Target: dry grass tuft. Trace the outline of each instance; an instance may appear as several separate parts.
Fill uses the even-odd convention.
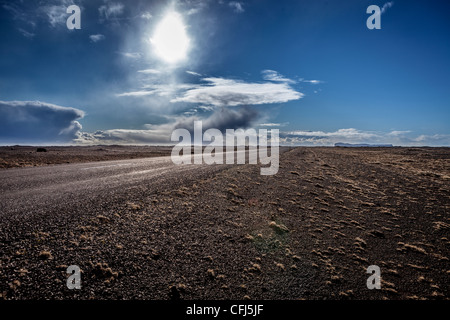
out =
[[[278,224],[274,221],[272,221],[269,223],[269,227],[270,227],[278,234],[284,234],[289,232],[289,230],[286,226],[282,224]]]
[[[418,247],[417,246],[401,242],[398,243],[399,247],[397,250],[403,253],[404,253],[408,250],[427,255],[427,253],[425,249]]]

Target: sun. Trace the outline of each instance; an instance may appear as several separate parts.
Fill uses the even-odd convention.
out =
[[[173,11],[167,14],[157,26],[151,41],[157,55],[163,60],[168,63],[175,63],[185,59],[186,58],[189,47],[190,40],[186,32],[186,28],[183,22],[181,15]]]

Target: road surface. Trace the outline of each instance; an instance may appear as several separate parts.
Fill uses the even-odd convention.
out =
[[[78,203],[108,194],[109,201],[113,201],[116,194],[125,192],[134,186],[163,184],[167,181],[177,180],[181,177],[197,176],[218,169],[211,166],[201,165],[174,165],[170,157],[159,157],[138,159],[84,163],[25,168],[17,168],[0,171],[0,213],[2,220],[8,220],[16,218],[30,217],[37,213],[41,213],[53,207],[58,207],[62,205],[66,208],[72,203]]]

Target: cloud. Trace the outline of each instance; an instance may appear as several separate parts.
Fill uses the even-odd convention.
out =
[[[317,131],[302,131],[280,132],[280,143],[288,145],[319,145],[328,146],[333,145],[338,142],[349,143],[387,144],[390,144],[402,146],[419,146],[423,145],[432,146],[450,146],[450,135],[422,135],[414,137],[411,131],[392,131],[388,132],[368,131],[359,130],[354,128],[347,128],[331,132]]]
[[[66,7],[62,6],[49,6],[46,8],[46,12],[48,19],[48,20],[52,27],[65,23],[67,19]]]
[[[101,21],[102,22],[106,20],[109,20],[118,18],[118,16],[122,15],[124,11],[124,6],[122,3],[108,2],[107,3],[99,7],[100,22]]]
[[[282,82],[294,84],[298,82],[294,80],[286,77],[285,77],[276,71],[268,69],[262,71],[263,79],[270,81],[277,82]],[[304,83],[319,84],[323,83],[323,81],[319,80],[308,80],[301,78],[297,80]]]
[[[167,116],[169,123],[159,124],[147,124],[142,130],[117,129],[105,130],[96,134],[84,133],[85,137],[80,139],[80,143],[94,143],[91,141],[100,141],[99,143],[137,143],[170,143],[170,135],[174,129],[181,128],[192,129],[194,120],[202,120],[205,129],[209,127],[221,130],[252,126],[256,126],[267,118],[264,109],[255,109],[251,106],[278,103],[282,103],[302,98],[303,94],[297,91],[290,85],[293,81],[284,77],[273,70],[263,72],[266,81],[258,82],[252,82],[216,77],[193,78],[200,83],[178,83],[171,77],[167,77],[165,69],[144,69],[137,72],[151,77],[141,77],[140,87],[116,94],[116,96],[126,99],[134,99],[131,104],[142,101],[153,107],[163,104],[167,110],[171,110],[178,115]],[[203,77],[199,73],[184,69],[185,73],[198,77]],[[286,124],[275,124],[281,127]]]
[[[262,83],[250,83],[241,81],[222,78],[217,78],[212,77],[201,79],[208,84],[201,84],[185,91],[182,95],[171,100],[171,102],[179,102],[196,103],[204,105],[208,105],[218,107],[229,107],[243,105],[255,105],[277,103],[282,103],[302,98],[303,94],[294,90],[286,83],[274,83],[270,82]]]
[[[94,34],[89,36],[90,40],[95,43],[105,39],[105,36],[101,34]]]
[[[251,108],[247,107],[243,107],[238,109],[221,108],[212,113],[208,118],[202,120],[203,129],[216,128],[223,132],[227,129],[234,129],[243,128],[243,129],[251,127],[254,123],[259,117],[259,113],[255,110]],[[193,119],[186,119],[183,121],[179,121],[176,128],[184,128],[193,133]]]
[[[395,2],[389,2],[385,3],[381,9],[381,14],[385,13],[387,10],[388,9],[392,7],[394,3]]]
[[[0,101],[0,143],[33,143],[70,142],[78,137],[79,132],[82,128],[80,124],[77,120],[84,117],[84,112],[78,109],[59,106],[43,102],[35,101]]]
[[[309,80],[301,79],[300,81],[302,82],[314,84],[318,84],[323,83],[323,81],[317,80]]]
[[[264,70],[261,72],[263,76],[263,79],[270,81],[278,82],[295,83],[297,82],[293,80],[285,77],[277,72],[278,71],[270,70]]]
[[[142,89],[134,91],[126,92],[115,95],[121,97],[138,97],[155,95],[162,96],[172,96],[181,91],[196,87],[195,85],[189,84],[153,84],[151,85],[144,85]],[[150,71],[149,74],[153,74]]]
[[[186,15],[192,15],[196,14],[200,12],[204,9],[208,7],[211,3],[210,1],[200,0],[187,0],[189,1],[180,2],[182,1],[178,2],[183,6],[184,6],[183,11]]]
[[[450,146],[450,134],[436,134],[432,135],[422,135],[410,140],[412,141],[414,145],[437,146]]]
[[[352,128],[346,129],[340,129],[334,132],[314,131],[294,131],[290,132],[290,135],[301,137],[312,137],[320,139],[321,138],[328,138],[333,137],[331,138],[358,139],[370,139],[375,137],[378,135],[375,133],[362,131]]]
[[[35,33],[29,32],[21,28],[18,29],[21,34],[27,38],[33,38],[35,35]]]
[[[23,10],[15,3],[8,3],[2,5],[3,8],[11,13],[14,20],[19,20],[23,22],[29,21],[28,20],[28,14]]]
[[[160,74],[161,72],[160,70],[154,69],[147,69],[143,70],[138,70],[139,73],[148,74]]]
[[[189,131],[193,136],[194,121],[201,120],[203,130],[214,128],[218,129],[225,133],[226,129],[236,129],[240,128],[245,129],[251,127],[259,117],[258,112],[248,107],[243,107],[236,109],[222,108],[215,111],[207,117],[203,118],[196,116],[176,116],[172,122],[155,125],[148,124],[145,129],[140,130],[118,129],[105,130],[92,133],[88,133],[84,132],[80,133],[75,141],[81,144],[173,144],[177,142],[171,142],[171,135],[174,130],[179,128],[183,128]]]
[[[66,11],[69,6],[75,4],[73,0],[59,0],[57,1],[53,1],[53,4],[40,7],[40,11],[47,17],[48,21],[52,27],[55,27],[61,25],[65,26],[67,19],[70,15]]]
[[[193,15],[198,13],[201,9],[202,8],[192,8],[188,10],[186,14],[189,16],[189,15]]]
[[[198,76],[202,76],[202,75],[196,72],[192,71],[187,71],[185,72],[191,75]]]
[[[128,58],[134,59],[138,59],[142,57],[142,54],[141,53],[133,52],[122,52],[124,53],[120,53],[124,56]]]
[[[101,144],[168,144],[169,140],[166,135],[159,135],[152,130],[140,130],[118,129],[111,129],[109,130],[99,130],[93,133],[82,132],[74,141],[78,144],[90,145]]]
[[[9,12],[17,25],[19,33],[28,38],[33,38],[35,35],[39,25],[44,21],[48,23],[53,28],[64,26],[65,27],[67,19],[70,15],[66,11],[69,6],[75,4],[73,0],[60,0],[38,1],[8,1],[8,4],[3,4],[2,7]],[[77,4],[83,11],[83,8],[79,2]]]
[[[395,136],[401,136],[407,134],[412,132],[408,130],[409,131],[397,131],[399,130],[395,131],[396,130],[389,132],[388,135]]]
[[[147,96],[155,94],[157,92],[154,90],[138,90],[140,91],[135,91],[120,93],[122,94],[117,94],[118,97],[134,97]]]
[[[196,104],[197,106],[220,107],[232,107],[248,105],[258,105],[280,103],[301,99],[304,95],[290,86],[291,80],[283,77],[274,71],[264,73],[267,79],[273,79],[273,81],[257,82],[248,82],[234,79],[230,79],[218,77],[204,77],[200,79],[193,79],[198,83],[177,83],[177,80],[165,69],[155,69],[151,68],[136,71],[149,77],[138,77],[139,87],[131,88],[127,91],[116,93],[117,97],[143,97],[154,96],[165,97],[165,101],[158,101],[158,103],[173,104],[173,108],[179,109],[182,103]],[[202,74],[188,70],[183,72],[196,77],[202,77]],[[125,52],[120,54],[127,55]]]
[[[29,35],[34,34],[31,32],[26,30],[30,27],[34,30],[40,21],[41,20],[47,21],[51,27],[65,26],[67,19],[70,15],[66,11],[69,6],[75,4],[77,5],[83,10],[80,1],[74,2],[74,0],[60,0],[38,1],[22,1],[17,1],[2,5],[4,9],[10,12],[14,20],[21,25],[21,30],[19,29],[24,36],[30,37]],[[23,29],[26,24],[27,29]]]
[[[258,126],[265,127],[281,127],[285,126],[289,124],[289,122],[285,122],[283,123],[262,123],[258,124]]]
[[[247,107],[235,110],[227,108],[222,108],[213,112],[207,119],[196,116],[177,116],[174,121],[168,123],[155,125],[146,125],[146,129],[139,130],[115,129],[99,131],[92,133],[80,132],[74,141],[81,144],[175,144],[169,140],[174,129],[183,128],[193,133],[193,123],[197,120],[202,120],[202,127],[204,131],[210,128],[216,128],[225,133],[225,129],[243,129],[254,127],[256,122],[260,117],[257,111]],[[348,143],[389,144],[400,146],[450,146],[450,134],[421,135],[414,137],[409,135],[411,131],[373,132],[347,128],[332,132],[318,131],[302,131],[280,132],[280,144],[296,146],[333,146],[338,142]],[[267,127],[276,127],[271,124]]]
[[[141,17],[143,19],[149,20],[153,17],[152,16],[150,12],[146,12],[142,14]]]
[[[233,10],[237,13],[243,13],[245,11],[243,7],[243,4],[240,2],[234,1],[232,1],[228,3],[229,6],[233,8]]]

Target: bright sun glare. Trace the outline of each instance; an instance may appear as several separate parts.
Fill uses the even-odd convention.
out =
[[[189,46],[189,41],[181,15],[175,12],[169,12],[157,26],[151,41],[155,49],[158,56],[168,63],[174,63],[184,59],[186,56]]]

